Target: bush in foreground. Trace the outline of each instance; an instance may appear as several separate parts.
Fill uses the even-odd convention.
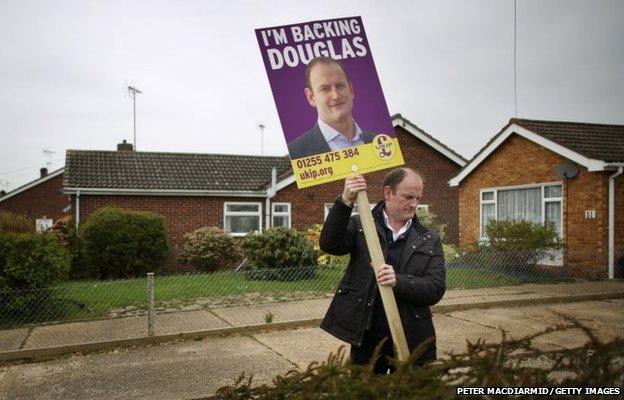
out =
[[[234,266],[241,261],[243,254],[240,244],[229,234],[223,230],[217,227],[203,227],[184,235],[185,239],[179,261],[184,264],[188,264],[203,272],[213,272],[219,269],[229,268]]]
[[[106,279],[139,277],[149,272],[158,272],[162,270],[168,253],[168,245],[163,216],[152,213],[132,211],[107,207],[99,210],[92,214],[85,224],[81,225],[79,237],[83,247],[83,260],[90,276],[96,279]]]
[[[70,268],[71,257],[58,238],[51,234],[39,233],[0,233],[0,324],[4,325],[13,321],[36,319],[37,314],[41,314],[45,308],[50,306],[51,294],[50,286],[66,278]]]
[[[248,234],[243,241],[243,248],[248,258],[246,275],[248,279],[259,280],[271,280],[290,281],[314,278],[316,274],[317,260],[318,253],[314,250],[312,243],[307,239],[304,233],[284,227],[276,227],[265,230],[262,234]]]
[[[417,367],[408,363],[399,365],[395,373],[388,375],[375,375],[368,366],[343,365],[345,357],[344,348],[336,355],[330,355],[327,361],[321,364],[311,363],[305,371],[293,370],[282,376],[275,377],[270,385],[253,385],[252,376],[241,375],[234,385],[220,388],[214,398],[220,400],[235,400],[252,399],[257,400],[282,399],[307,400],[414,399],[457,399],[457,387],[510,388],[547,388],[551,387],[622,388],[624,381],[624,339],[619,338],[608,343],[602,343],[588,330],[576,322],[566,326],[561,326],[518,340],[504,341],[499,344],[487,344],[480,340],[473,344],[468,343],[468,350],[465,354],[452,356],[447,360]],[[573,328],[583,329],[590,340],[583,348],[553,352],[543,352],[532,345],[533,339],[548,333]],[[543,394],[512,396],[488,395],[484,393],[469,398],[515,398],[530,399],[547,398]],[[605,398],[585,394],[581,396],[556,396],[556,398]],[[413,358],[417,359],[419,349],[416,349]]]

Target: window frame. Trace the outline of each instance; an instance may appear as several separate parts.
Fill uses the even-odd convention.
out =
[[[491,189],[481,189],[479,195],[479,240],[487,240],[487,236],[486,238],[483,225],[483,204],[487,205],[492,204],[494,205],[494,218],[497,219],[497,189]],[[493,200],[483,200],[483,193],[493,192]]]
[[[262,202],[234,202],[231,201],[223,203],[223,229],[227,232],[234,237],[241,237],[246,236],[249,232],[244,233],[240,232],[229,232],[227,229],[227,216],[257,216],[259,224],[259,230],[250,232],[257,232],[262,233]],[[255,205],[259,208],[257,212],[247,211],[228,211],[228,205]]]
[[[272,202],[271,205],[271,227],[276,226],[275,224],[274,217],[278,216],[279,217],[287,217],[288,225],[287,223],[287,228],[291,229],[292,219],[292,208],[290,202]],[[287,206],[287,212],[281,211],[275,211],[275,205],[283,206]],[[281,226],[283,225],[278,225]]]
[[[48,218],[45,217],[41,218],[36,218],[35,221],[35,228],[36,232],[41,233],[45,232],[49,230],[54,226],[54,222],[52,218]]]
[[[534,184],[530,184],[507,186],[503,186],[483,188],[479,189],[479,240],[483,241],[487,241],[487,237],[484,236],[483,217],[483,204],[494,204],[494,215],[496,220],[498,220],[498,211],[497,207],[498,203],[498,191],[526,189],[537,188],[541,188],[541,210],[540,221],[543,225],[545,221],[545,213],[546,203],[551,202],[558,202],[561,204],[560,211],[560,218],[561,224],[558,234],[563,239],[564,235],[563,210],[564,206],[563,202],[564,186],[562,181],[558,181],[554,182],[547,182]],[[552,197],[546,198],[545,195],[546,187],[550,187],[553,186],[561,186],[561,196],[557,197]],[[483,200],[483,194],[489,192],[494,192],[493,200]]]

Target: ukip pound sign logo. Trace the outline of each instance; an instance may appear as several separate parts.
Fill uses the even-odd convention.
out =
[[[385,161],[390,161],[394,157],[395,153],[394,147],[394,143],[391,137],[385,134],[379,134],[374,137],[373,142],[374,153],[380,160]]]

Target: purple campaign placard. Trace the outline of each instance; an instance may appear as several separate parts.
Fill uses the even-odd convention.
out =
[[[304,94],[305,80],[304,74],[307,63],[315,56],[325,56],[340,60],[347,72],[349,80],[353,85],[354,99],[353,118],[362,129],[395,137],[394,132],[361,17],[347,17],[336,19],[313,21],[289,25],[256,29],[255,31],[286,140],[289,143],[312,128],[317,120],[316,109],[309,104]]]

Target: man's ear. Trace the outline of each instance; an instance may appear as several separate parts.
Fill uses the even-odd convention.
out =
[[[316,106],[314,98],[314,94],[312,90],[307,87],[304,88],[304,93],[308,102],[312,107],[316,107]]]
[[[348,84],[351,91],[353,97],[355,97],[354,87],[352,83],[349,81],[348,80]]]
[[[390,186],[384,186],[383,190],[384,200],[389,200],[392,193]]]

